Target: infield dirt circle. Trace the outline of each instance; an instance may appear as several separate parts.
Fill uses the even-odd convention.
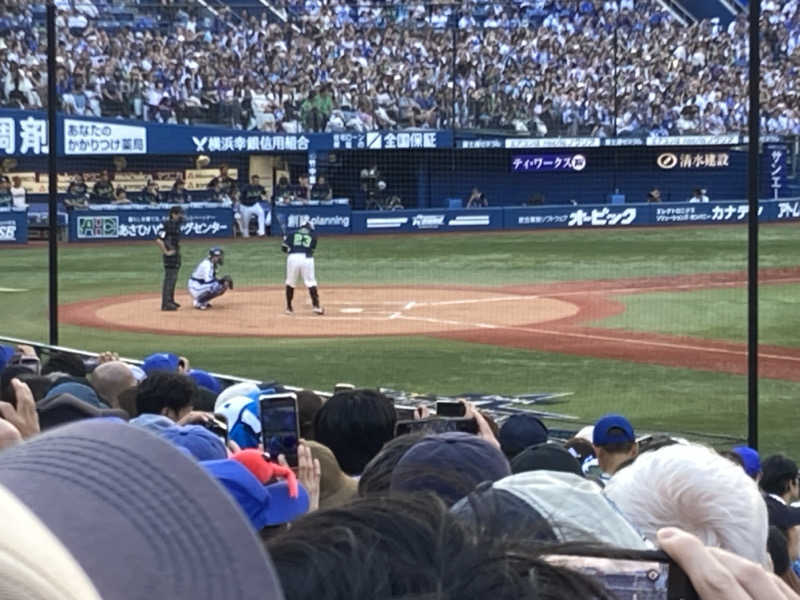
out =
[[[453,331],[537,324],[575,316],[579,310],[578,306],[566,300],[471,288],[377,287],[326,287],[321,290],[325,315],[321,316],[313,314],[305,288],[296,288],[294,304],[295,315],[284,315],[284,288],[266,287],[236,290],[213,301],[213,307],[205,311],[193,309],[189,296],[180,293],[177,298],[183,308],[174,312],[160,311],[160,297],[153,295],[118,296],[62,307],[65,322],[86,326],[167,334],[272,337],[394,335],[431,334]]]

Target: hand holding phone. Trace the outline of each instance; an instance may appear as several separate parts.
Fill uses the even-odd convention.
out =
[[[479,434],[479,427],[477,421],[473,418],[466,417],[456,418],[450,418],[431,417],[423,419],[397,421],[395,428],[395,437],[411,433],[436,434],[457,431],[474,434]]]
[[[280,394],[262,394],[259,398],[262,440],[264,450],[270,457],[271,461],[277,461],[278,455],[283,455],[290,467],[294,468],[298,467],[298,448],[300,435],[296,393],[282,393]]]
[[[436,415],[439,417],[464,417],[466,414],[466,406],[462,401],[441,400],[436,402]]]

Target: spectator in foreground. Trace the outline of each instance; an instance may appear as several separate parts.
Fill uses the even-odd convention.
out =
[[[128,365],[120,361],[110,361],[97,366],[87,377],[93,388],[104,402],[113,408],[119,408],[119,397],[122,392],[137,385],[137,381]]]
[[[68,425],[0,453],[0,503],[7,521],[2,543],[5,556],[26,556],[12,572],[4,568],[6,580],[14,582],[5,596],[11,599],[43,598],[148,600],[154,598],[207,599],[228,597],[234,589],[239,600],[270,600],[282,597],[271,563],[244,516],[220,486],[214,483],[198,464],[167,443],[130,425],[100,420]],[[69,560],[71,571],[60,570],[52,557]],[[26,509],[15,508],[10,499],[12,493]]]
[[[783,529],[787,529],[786,519],[788,514],[786,508],[792,503],[800,499],[800,482],[797,464],[783,455],[778,454],[766,457],[762,464],[762,477],[760,481],[760,485],[766,495],[765,499],[770,518],[770,523]],[[793,520],[797,520],[796,524],[800,524],[800,509],[792,508],[791,513]]]
[[[603,417],[595,424],[593,431],[593,443],[599,466],[604,474],[610,476],[614,475],[623,464],[636,457],[638,450],[638,446],[633,428],[629,421],[624,416],[611,414]]]
[[[157,371],[148,374],[147,378],[138,385],[136,397],[136,416],[143,414],[153,414],[165,416],[174,421],[182,424],[192,411],[193,407],[193,399],[196,394],[196,385],[193,380],[184,374],[161,371]]]
[[[384,444],[394,437],[394,427],[397,420],[393,401],[376,390],[357,389],[340,392],[331,397],[319,410],[314,417],[314,428],[315,440],[331,449],[344,472],[353,476],[360,475],[369,461],[380,451]]]
[[[674,444],[641,455],[631,464],[615,474],[605,488],[606,494],[644,535],[653,542],[657,542],[657,532],[663,527],[678,526],[695,535],[707,544],[720,547],[762,565],[767,565],[767,508],[755,482],[738,466],[709,448],[695,444]]]
[[[476,435],[460,432],[449,432],[425,437],[414,445],[401,457],[392,473],[390,490],[392,494],[426,491],[435,493],[450,506],[473,490],[482,481],[496,481],[512,473],[507,460],[498,447]]]
[[[548,429],[539,418],[531,414],[520,413],[509,416],[500,428],[498,438],[503,452],[509,461],[528,447],[548,442]]]

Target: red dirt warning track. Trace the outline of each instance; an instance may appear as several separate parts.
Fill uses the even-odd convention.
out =
[[[294,316],[283,315],[283,288],[273,287],[239,289],[216,300],[211,311],[193,311],[187,295],[177,297],[185,308],[169,314],[159,310],[159,295],[149,294],[107,297],[61,306],[62,321],[80,326],[173,335],[252,337],[331,337],[377,335],[425,335],[502,346],[739,374],[746,373],[746,346],[741,343],[586,326],[586,322],[624,313],[624,305],[613,299],[614,295],[744,286],[746,281],[745,273],[735,272],[681,276],[564,282],[489,288],[457,286],[324,287],[322,291],[327,314],[321,317],[312,314],[303,289],[297,288]],[[761,346],[760,371],[763,377],[800,381],[800,348]],[[800,283],[800,268],[761,270],[762,284]]]

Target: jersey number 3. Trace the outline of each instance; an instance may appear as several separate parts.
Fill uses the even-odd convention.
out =
[[[293,245],[306,248],[310,247],[312,239],[310,235],[298,232],[294,234]]]

